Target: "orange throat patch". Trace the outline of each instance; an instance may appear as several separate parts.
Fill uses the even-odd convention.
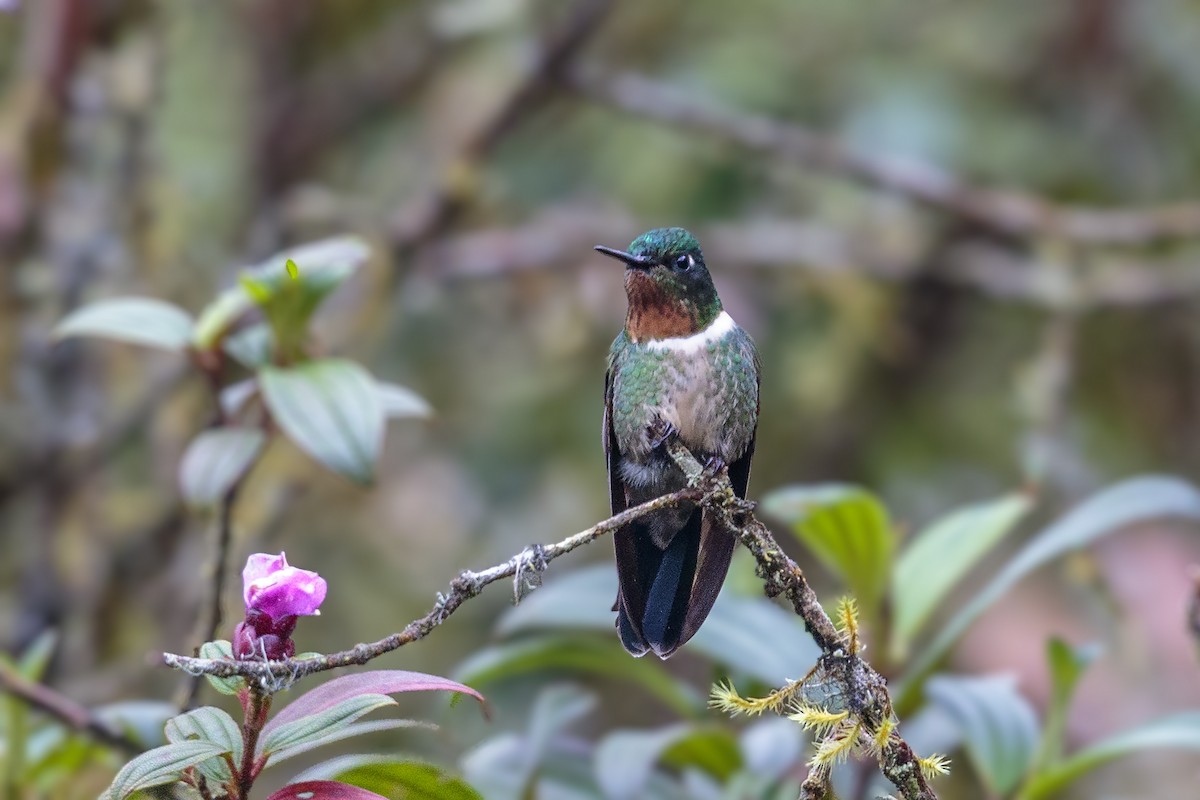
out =
[[[653,278],[631,270],[626,279],[626,287],[629,304],[625,326],[628,335],[633,342],[639,343],[651,340],[685,337],[698,332],[698,324],[693,310],[678,298],[664,291]]]

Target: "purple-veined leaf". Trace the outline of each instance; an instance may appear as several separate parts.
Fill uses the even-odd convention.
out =
[[[388,800],[381,795],[344,783],[320,780],[291,784],[272,794],[267,800]]]
[[[221,501],[226,494],[247,472],[261,451],[266,437],[260,429],[230,426],[203,431],[192,441],[180,462],[179,479],[181,493],[188,504],[195,507],[211,506]]]
[[[294,443],[324,466],[357,482],[367,484],[373,480],[375,464],[382,446],[385,419],[383,407],[373,376],[359,364],[343,359],[320,359],[285,368],[265,367],[258,372],[261,393],[274,421]]]
[[[130,297],[102,300],[80,308],[70,314],[55,327],[54,334],[58,339],[74,336],[94,336],[174,351],[184,351],[188,346],[192,338],[193,320],[185,311],[169,303],[151,298]]]
[[[379,694],[388,695],[401,692],[422,691],[450,691],[470,695],[486,706],[483,696],[470,687],[447,678],[417,672],[398,670],[374,670],[343,676],[327,682],[306,693],[285,707],[265,725],[262,735],[264,739],[273,730],[285,724],[320,712],[336,705],[348,698],[366,694]]]

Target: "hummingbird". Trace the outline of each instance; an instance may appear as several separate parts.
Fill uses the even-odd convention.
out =
[[[755,442],[759,404],[760,363],[752,339],[723,309],[696,237],[681,227],[651,229],[634,240],[627,251],[597,245],[594,249],[625,264],[624,282],[628,303],[625,325],[611,345],[605,381],[603,436],[613,514],[685,487],[687,480],[664,446],[669,436],[677,437],[712,473],[726,467],[732,487],[738,497],[745,498]],[[665,660],[696,633],[711,610],[724,581],[736,542],[734,535],[696,503],[688,502],[652,513],[622,527],[613,534],[619,587],[615,608],[618,634],[625,649],[636,657],[651,651]]]

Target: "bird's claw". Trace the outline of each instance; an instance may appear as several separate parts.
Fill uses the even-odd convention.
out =
[[[656,417],[654,421],[648,426],[647,432],[651,448],[656,450],[660,447],[669,439],[678,433],[677,428],[671,423],[660,417]]]
[[[726,469],[726,462],[718,455],[712,455],[705,459],[703,466],[705,476],[709,478],[716,478],[722,471]]]

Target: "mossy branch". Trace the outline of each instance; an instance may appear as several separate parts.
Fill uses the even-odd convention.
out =
[[[192,674],[219,677],[241,676],[258,682],[265,689],[275,691],[304,676],[346,666],[363,664],[426,636],[468,600],[480,594],[486,585],[513,578],[517,595],[536,583],[548,563],[645,515],[684,502],[699,503],[729,529],[754,556],[768,596],[786,598],[823,652],[815,669],[840,687],[855,730],[876,741],[881,770],[907,800],[937,800],[921,770],[919,759],[895,730],[892,706],[884,678],[857,654],[820,604],[799,566],[786,555],[765,525],[755,517],[753,504],[736,497],[725,472],[709,473],[674,436],[665,445],[688,479],[688,487],[622,512],[555,544],[531,546],[503,563],[478,572],[466,571],[459,575],[425,615],[383,639],[329,655],[270,662],[198,659],[168,653],[163,656],[164,663]],[[813,773],[827,774],[819,765]]]

